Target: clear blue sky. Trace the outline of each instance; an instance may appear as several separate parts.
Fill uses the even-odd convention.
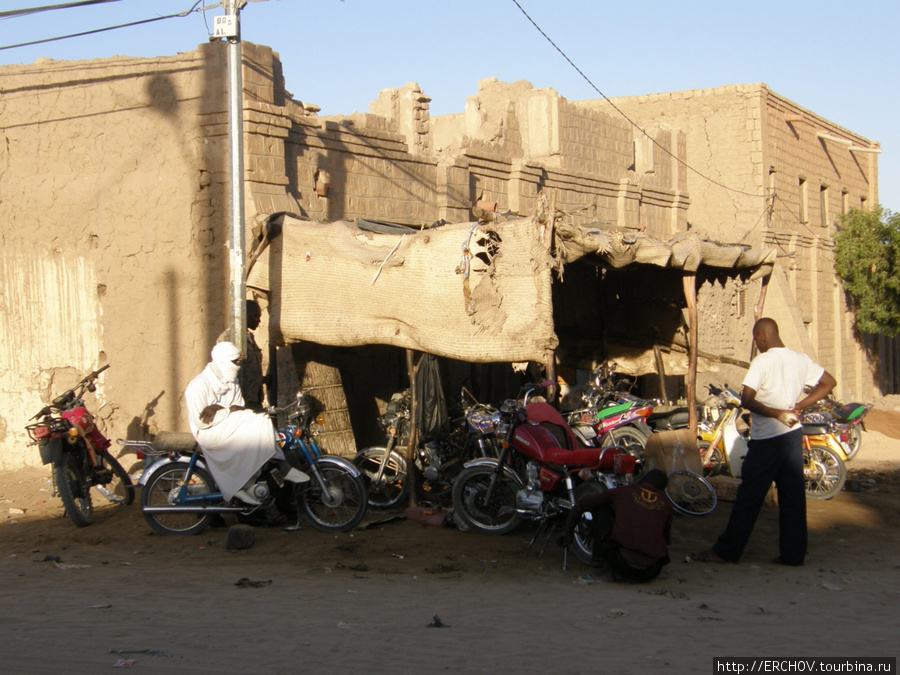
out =
[[[879,202],[894,212],[900,211],[900,89],[899,84],[900,0],[644,0],[518,0],[523,8],[605,96],[612,97],[763,82],[778,93],[844,127],[881,144]],[[365,112],[380,90],[416,81],[432,100],[432,115],[462,112],[466,97],[476,93],[478,80],[492,76],[510,82],[525,79],[540,88],[549,86],[571,101],[601,97],[537,31],[512,0],[251,0],[242,11],[242,39],[270,46],[281,55],[287,87],[298,100],[320,106],[324,115]],[[209,38],[215,16],[224,12],[210,0],[207,11],[103,33],[32,46],[0,50],[0,65],[31,62],[40,57],[75,60],[116,56],[159,56],[192,50]],[[0,20],[0,47],[184,12],[192,8],[195,0],[121,0],[89,7],[60,10]],[[0,13],[22,8],[61,4],[67,0],[0,0]]]

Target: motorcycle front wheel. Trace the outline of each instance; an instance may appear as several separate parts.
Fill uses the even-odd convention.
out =
[[[90,488],[85,479],[82,463],[79,458],[68,452],[64,452],[59,460],[54,465],[54,479],[59,496],[65,508],[66,515],[77,527],[85,527],[91,525],[94,519]]]
[[[147,507],[152,506],[162,507],[175,505],[182,486],[186,486],[188,495],[195,496],[219,491],[210,475],[202,468],[195,466],[188,480],[189,463],[185,462],[174,462],[164,466],[151,476],[141,493],[141,506],[144,518],[152,529],[161,535],[194,535],[206,529],[212,522],[214,514],[149,512],[143,510]]]
[[[133,503],[135,496],[135,490],[130,477],[120,463],[107,451],[102,451],[100,454],[112,473],[112,479],[106,483],[99,483],[93,486],[105,499],[116,505],[127,506]]]
[[[685,515],[706,515],[712,512],[717,504],[717,495],[711,484],[704,478],[692,472],[684,470],[677,470],[668,474],[668,482],[665,492],[676,511]]]
[[[408,497],[406,460],[398,453],[393,451],[389,452],[385,447],[370,447],[359,452],[353,460],[354,465],[365,475],[368,490],[367,498],[369,506],[376,508],[389,508],[405,502]],[[380,477],[377,476],[386,457],[386,462]]]
[[[834,451],[823,445],[812,445],[804,454],[804,467],[805,489],[808,498],[825,500],[833,498],[842,490],[846,479],[846,468],[844,463]]]
[[[574,531],[572,544],[575,554],[579,561],[588,566],[601,566],[602,562],[594,560],[594,526],[592,513],[586,510],[582,515]],[[576,503],[582,498],[605,491],[605,486],[595,482],[586,482],[578,486],[575,491],[575,499]]]
[[[709,476],[728,475],[729,471],[720,445],[717,445],[712,451],[708,460],[703,463],[703,470],[704,476]],[[702,460],[708,451],[710,444],[708,441],[699,440],[698,443],[698,449]]]
[[[300,502],[305,515],[316,529],[326,532],[343,532],[355,528],[365,515],[367,507],[367,486],[362,474],[355,475],[350,466],[344,466],[339,463],[320,459],[318,464],[325,486],[324,491],[314,475],[302,493]]]
[[[487,534],[505,534],[511,532],[520,524],[522,517],[516,510],[516,493],[519,485],[504,471],[499,474],[489,501],[486,500],[488,489],[495,472],[495,467],[490,465],[477,465],[461,471],[453,486],[453,509],[470,529]]]

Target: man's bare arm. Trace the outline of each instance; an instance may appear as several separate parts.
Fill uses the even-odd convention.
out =
[[[829,373],[825,371],[814,389],[795,406],[794,411],[798,413],[807,407],[825,398],[833,390],[837,383],[835,378]]]

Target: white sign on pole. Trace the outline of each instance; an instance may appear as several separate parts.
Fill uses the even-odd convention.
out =
[[[230,38],[237,37],[238,33],[237,26],[237,15],[214,16],[214,29],[213,38]]]

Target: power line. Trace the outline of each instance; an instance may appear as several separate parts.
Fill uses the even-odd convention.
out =
[[[0,46],[0,51],[22,47],[46,43],[78,37],[135,26],[168,19],[175,18],[185,17],[196,11],[202,11],[206,9],[206,6],[198,10],[197,7],[203,0],[197,0],[190,9],[179,13],[151,18],[104,28],[95,29],[72,34],[11,45]],[[116,1],[114,0],[104,0],[107,1]],[[218,6],[218,3],[213,7]]]
[[[0,19],[5,19],[28,15],[41,12],[62,9],[121,1],[122,0],[81,0],[76,2],[32,8],[13,10],[0,12]]]
[[[614,104],[566,54],[527,13],[517,0],[511,0],[526,18],[575,70],[613,109],[661,150],[687,169],[713,184],[735,193],[747,196],[756,197],[760,195],[733,188],[705,175],[674,154],[663,146],[639,125]]]

